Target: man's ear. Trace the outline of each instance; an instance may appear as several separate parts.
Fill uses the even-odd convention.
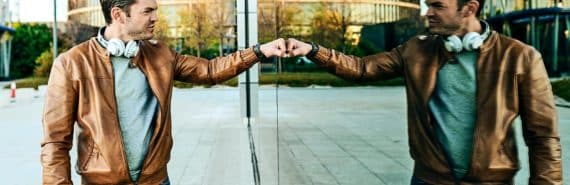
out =
[[[124,23],[124,19],[122,15],[122,11],[123,12],[119,7],[113,7],[111,10],[111,14],[112,22],[115,22]]]
[[[464,13],[465,17],[471,16],[472,15],[477,16],[476,14],[480,7],[479,7],[480,5],[478,1],[476,0],[470,0],[465,4],[463,8],[464,8],[466,12]]]

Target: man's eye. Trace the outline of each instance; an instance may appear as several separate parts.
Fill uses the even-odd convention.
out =
[[[440,5],[434,5],[432,6],[431,7],[431,8],[438,9],[443,9],[444,7]]]

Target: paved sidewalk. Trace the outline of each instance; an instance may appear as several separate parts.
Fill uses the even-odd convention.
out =
[[[260,115],[253,124],[254,139],[259,162],[262,184],[340,184],[375,184],[404,185],[409,184],[412,162],[408,154],[406,130],[405,94],[403,87],[369,88],[365,87],[349,88],[284,88],[262,87],[259,93]],[[195,88],[191,89],[176,89],[173,94],[172,105],[174,147],[169,165],[170,177],[174,185],[247,185],[252,184],[253,178],[247,129],[240,118],[239,101],[239,90],[235,88],[214,88],[210,89]],[[0,154],[0,178],[1,184],[14,185],[24,185],[41,184],[41,167],[39,161],[39,155],[41,136],[41,113],[43,106],[45,87],[41,87],[38,92],[28,89],[19,89],[16,104],[5,100],[10,92],[4,89],[0,90],[0,148],[4,148]],[[570,108],[559,108],[561,140],[564,154],[563,164],[570,164],[570,158],[567,154],[570,149]],[[524,180],[528,175],[528,167],[525,147],[519,138],[519,152],[523,169],[517,176],[517,184],[527,184]],[[564,169],[565,184],[570,184],[570,170]],[[75,162],[75,147],[70,154]],[[74,183],[79,184],[77,176],[74,172]],[[518,126],[517,136],[522,135]]]
[[[407,137],[405,91],[403,87],[387,87],[385,88],[350,88],[310,89],[304,88],[279,90],[279,133],[280,143],[279,147],[280,155],[280,184],[352,184],[356,185],[369,184],[408,185],[412,174],[413,162],[408,152]],[[570,149],[570,108],[558,108],[559,121],[564,167],[568,168],[570,161],[568,153]],[[522,170],[517,174],[515,184],[520,185],[526,184],[529,172],[527,152],[522,135],[520,120],[516,120],[515,127]],[[570,170],[564,169],[564,184],[570,184]]]

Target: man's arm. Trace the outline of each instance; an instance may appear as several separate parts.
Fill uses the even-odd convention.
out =
[[[287,42],[287,52],[292,56],[306,56],[314,62],[322,67],[326,68],[331,73],[348,80],[359,81],[371,81],[391,79],[402,75],[403,71],[403,65],[401,53],[403,49],[404,45],[401,45],[391,51],[359,58],[361,57],[346,55],[337,51],[313,44],[306,43],[290,38]]]
[[[529,64],[523,74],[518,74],[520,106],[520,113],[522,121],[524,138],[529,150],[529,155],[530,173],[529,184],[562,184],[561,150],[557,128],[557,115],[551,86],[540,54],[533,49],[529,54]]]
[[[282,39],[278,39],[271,42],[236,52],[224,57],[219,57],[211,60],[207,60],[202,58],[174,53],[175,57],[175,80],[201,84],[213,84],[220,83],[234,77],[249,68],[263,58],[267,58],[277,56],[283,56],[285,49],[285,41]]]
[[[71,180],[69,151],[72,147],[73,131],[73,125],[76,119],[77,97],[77,93],[74,87],[69,73],[62,64],[61,57],[55,61],[53,65],[48,83],[43,116],[43,139],[41,143],[41,154],[42,174],[43,184],[72,184]]]

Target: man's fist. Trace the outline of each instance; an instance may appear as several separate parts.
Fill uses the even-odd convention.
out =
[[[287,57],[305,56],[306,55],[310,53],[312,49],[312,45],[292,38],[289,38],[286,43],[287,47],[286,54],[287,52]]]

